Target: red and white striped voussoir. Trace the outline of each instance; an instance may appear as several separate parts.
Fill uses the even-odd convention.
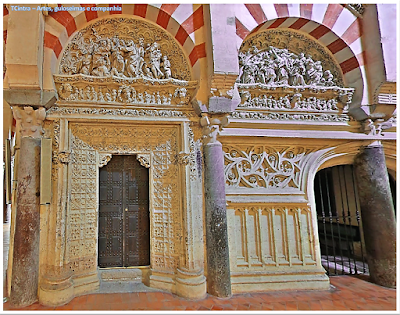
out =
[[[74,6],[88,7],[115,6],[120,6],[123,11],[68,11],[50,12],[45,25],[44,46],[53,50],[57,58],[73,33],[83,27],[86,23],[98,18],[106,17],[112,14],[119,14],[139,16],[158,25],[163,28],[175,38],[189,57],[192,66],[196,63],[198,59],[206,56],[205,51],[205,43],[195,43],[194,32],[204,26],[203,9],[202,5],[198,6],[194,11],[192,4],[164,4],[160,5],[138,4],[114,4],[106,5],[84,4],[74,4]]]
[[[5,45],[7,41],[7,34],[8,22],[8,18],[9,12],[6,6],[7,5],[3,5],[3,40]]]
[[[339,63],[344,75],[365,64],[361,42],[362,29],[361,24],[361,20],[340,4],[265,4],[237,4],[235,9],[236,19],[236,33],[239,38],[238,43],[240,44],[247,35],[267,29],[280,28],[290,28],[301,31],[308,34],[313,37],[329,49]]]

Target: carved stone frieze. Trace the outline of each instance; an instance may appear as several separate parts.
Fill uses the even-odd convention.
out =
[[[156,26],[144,20],[132,18],[111,17],[94,22],[76,33],[64,51],[59,66],[59,75],[54,75],[55,84],[60,100],[65,102],[114,103],[141,105],[179,105],[188,104],[194,93],[198,83],[191,80],[191,68],[186,57],[181,48],[170,34]]]
[[[190,100],[193,96],[197,86],[197,82],[180,81],[171,79],[166,82],[159,81],[153,82],[142,78],[136,79],[106,78],[101,78],[89,77],[79,74],[71,76],[64,76],[54,75],[54,80],[60,100],[65,102],[86,103],[105,103],[135,105],[156,106],[185,105],[189,104]]]
[[[277,112],[269,113],[250,111],[236,111],[230,114],[230,118],[239,119],[262,120],[280,120],[284,121],[288,120],[299,121],[310,121],[329,122],[327,123],[336,122],[341,122],[345,123],[350,121],[351,119],[348,115],[342,114],[343,115],[324,113],[279,113]]]
[[[148,109],[121,109],[99,108],[65,107],[54,106],[47,110],[47,116],[56,115],[100,115],[115,116],[138,117],[155,117],[176,118],[180,118],[193,117],[195,114],[191,111],[164,110]]]
[[[259,147],[248,147],[241,150],[237,148],[229,146],[224,146],[225,166],[225,176],[227,187],[267,188],[268,189],[281,188],[279,189],[290,187],[300,189],[301,173],[306,153],[303,148],[283,148],[279,150],[275,148],[258,146]]]
[[[111,159],[112,158],[112,154],[108,153],[99,153],[99,168],[100,168],[108,164],[108,163]]]
[[[20,126],[21,136],[24,137],[41,138],[44,134],[43,126],[43,122],[46,116],[46,111],[44,107],[41,107],[35,110],[33,107],[29,106],[22,107],[14,106],[12,110],[14,118]]]
[[[151,158],[150,154],[137,154],[137,159],[143,167],[148,168],[150,168],[151,164]]]

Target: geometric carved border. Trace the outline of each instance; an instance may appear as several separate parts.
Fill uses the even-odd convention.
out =
[[[152,155],[152,165],[150,169],[150,207],[151,229],[151,265],[153,270],[162,270],[173,272],[178,266],[178,260],[181,249],[180,242],[182,235],[180,203],[178,197],[178,169],[174,159],[177,153],[178,127],[158,127],[106,124],[99,125],[89,124],[76,124],[71,122],[69,125],[72,135],[70,140],[72,159],[70,202],[67,215],[67,241],[67,260],[76,268],[75,273],[90,270],[95,270],[97,266],[96,254],[97,250],[97,232],[98,209],[97,204],[98,169],[99,165],[96,161],[96,155],[107,153],[105,157],[111,154],[136,154],[140,152],[141,157]],[[82,253],[90,253],[83,258]]]

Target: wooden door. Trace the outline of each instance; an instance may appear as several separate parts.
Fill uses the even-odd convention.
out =
[[[107,165],[100,169],[99,192],[99,267],[115,267],[144,266],[150,264],[150,235],[149,212],[149,181],[148,170],[139,164],[135,156],[130,156],[118,155],[113,157]]]

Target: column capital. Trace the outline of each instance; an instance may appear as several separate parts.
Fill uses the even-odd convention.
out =
[[[41,138],[44,133],[43,126],[43,122],[46,116],[46,112],[44,107],[40,107],[36,110],[30,106],[13,106],[13,114],[14,118],[18,124],[20,124],[21,137]]]
[[[201,113],[200,125],[204,128],[202,129],[203,135],[203,141],[204,145],[216,143],[221,143],[217,139],[217,137],[220,133],[224,127],[225,127],[229,124],[228,115],[227,113],[211,115],[207,113]]]

